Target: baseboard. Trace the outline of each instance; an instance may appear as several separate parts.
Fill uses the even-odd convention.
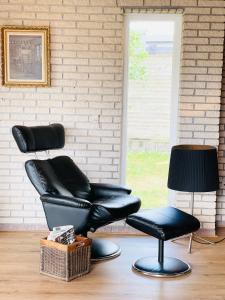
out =
[[[132,234],[140,235],[145,234],[141,232],[125,224],[126,225],[122,224],[120,225],[116,225],[112,224],[114,225],[109,225],[102,227],[97,230],[97,232],[104,233],[104,232],[108,233],[117,234],[115,233],[130,235],[128,234],[134,235]]]
[[[105,226],[97,230],[98,233],[109,233],[113,234],[136,235],[144,235],[143,233],[129,226],[123,222],[118,222],[118,224],[114,224]],[[47,225],[43,224],[0,224],[0,231],[48,231]],[[197,232],[200,236],[211,237],[219,236],[221,235],[225,235],[225,226],[221,226],[217,227],[216,232],[214,229],[210,230],[206,229],[201,229]]]
[[[225,236],[225,225],[223,226],[218,226],[217,229],[217,235],[220,236]]]
[[[112,225],[108,225],[104,227],[103,227],[98,230],[98,232],[108,232],[112,233],[129,234],[145,234],[127,225],[126,226],[122,225],[123,226],[119,225],[116,226]],[[211,229],[199,229],[198,233],[200,236],[207,237],[213,237],[217,236],[217,234],[214,229],[210,230]]]
[[[43,224],[0,224],[0,231],[48,231],[48,229],[47,225]]]
[[[47,225],[43,224],[15,224],[11,223],[13,224],[0,224],[0,231],[48,231],[48,229]],[[114,225],[109,225],[102,227],[101,228],[97,230],[97,232],[102,233],[106,232],[111,233],[132,234],[140,234],[140,231],[137,230],[125,224],[121,224],[117,225],[118,224],[112,224]]]
[[[208,229],[200,228],[197,233],[198,233],[199,236],[206,237],[215,237],[217,236],[216,229]]]

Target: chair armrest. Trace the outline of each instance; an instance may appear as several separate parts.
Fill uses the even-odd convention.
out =
[[[126,194],[127,195],[131,193],[131,189],[126,188],[119,185],[106,184],[102,183],[90,183],[91,187],[91,192],[92,196],[96,199],[96,198],[107,197],[117,195],[122,195]]]
[[[40,198],[42,202],[45,202],[60,205],[64,206],[68,206],[77,208],[81,208],[88,209],[92,207],[92,204],[88,201],[84,199],[74,197],[60,196],[55,196],[46,194],[40,197]]]

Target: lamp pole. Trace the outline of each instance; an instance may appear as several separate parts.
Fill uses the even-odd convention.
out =
[[[191,214],[193,217],[194,213],[194,192],[192,192],[191,195],[191,203],[190,201]]]
[[[191,233],[190,236],[188,250],[189,254],[190,252],[191,254],[192,246],[193,237],[195,237],[200,240],[207,244],[215,244],[214,242],[204,238],[196,234]],[[190,208],[192,217],[194,214],[194,192],[192,192],[191,195]]]
[[[191,211],[191,215],[193,216],[194,212],[194,192],[192,192],[191,195],[190,207]],[[189,253],[191,253],[192,248],[193,234],[192,232],[190,235],[188,250]]]

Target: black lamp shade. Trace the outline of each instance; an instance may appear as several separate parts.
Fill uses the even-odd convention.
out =
[[[206,145],[178,145],[172,147],[170,161],[168,180],[168,188],[179,191],[194,192],[205,192],[216,191],[219,187],[218,165],[217,156],[217,151],[215,147]]]

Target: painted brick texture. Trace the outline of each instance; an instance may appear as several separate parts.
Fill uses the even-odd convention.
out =
[[[36,125],[57,122],[64,123],[66,130],[66,148],[58,152],[71,156],[92,181],[119,183],[120,179],[121,134],[123,81],[123,34],[124,12],[129,12],[130,6],[140,7],[142,12],[146,10],[153,13],[183,13],[183,30],[179,124],[179,143],[194,143],[219,145],[219,126],[224,33],[224,1],[170,0],[155,1],[151,0],[142,1],[90,0],[0,0],[0,25],[49,25],[51,36],[51,88],[12,88],[0,87],[0,130],[1,134],[0,145],[0,224],[32,224],[38,226],[45,223],[41,204],[36,193],[26,177],[23,162],[33,155],[24,155],[19,152],[11,135],[11,127],[16,124]],[[212,194],[196,195],[195,215],[202,221],[203,228],[215,230],[216,204],[216,195]],[[190,195],[178,194],[176,205],[188,212]],[[52,151],[52,157],[57,153]]]
[[[225,173],[225,49],[224,51],[224,59],[222,75],[222,87],[221,102],[220,123],[220,131],[219,135],[220,139],[218,157],[219,155],[219,163],[220,183],[220,190],[218,191],[217,200],[217,214],[216,218],[217,220],[217,224],[220,226],[225,226]]]

